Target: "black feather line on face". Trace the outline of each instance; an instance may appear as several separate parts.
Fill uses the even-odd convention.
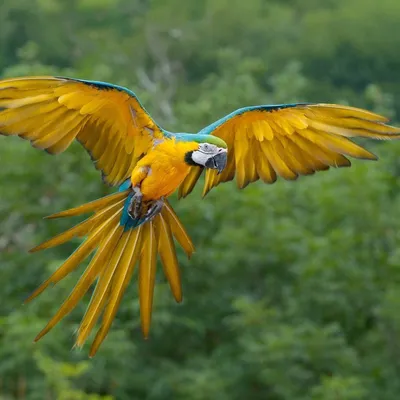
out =
[[[199,164],[194,161],[192,157],[193,151],[192,151],[185,153],[184,159],[187,164],[193,166],[198,166],[202,167],[203,166]]]

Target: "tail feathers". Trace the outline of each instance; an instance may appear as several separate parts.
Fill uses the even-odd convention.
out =
[[[145,338],[147,338],[150,328],[154,289],[155,282],[156,268],[157,246],[154,226],[155,222],[153,220],[148,223],[143,225],[144,241],[143,240],[142,252],[139,264],[139,294],[140,312],[142,331]]]
[[[114,205],[120,200],[125,200],[128,195],[129,194],[125,191],[109,195],[93,201],[71,209],[50,215],[44,218],[49,219],[61,218],[65,217],[78,216],[90,212],[94,212],[102,209],[106,206],[110,205]]]
[[[40,294],[49,286],[57,283],[77,268],[87,258],[93,253],[95,254],[68,297],[45,327],[34,340],[39,340],[76,306],[96,280],[96,285],[90,302],[77,333],[76,346],[83,346],[101,316],[101,323],[90,350],[90,356],[94,356],[107,335],[126,289],[132,277],[136,264],[139,264],[139,294],[141,322],[143,335],[147,337],[150,329],[157,256],[159,255],[167,279],[174,297],[179,303],[182,299],[181,281],[174,240],[174,237],[190,258],[194,250],[193,244],[169,203],[165,202],[161,212],[150,221],[134,229],[126,230],[120,222],[124,204],[129,192],[125,191],[111,195],[73,209],[52,215],[51,218],[81,215],[87,212],[95,212],[92,216],[70,229],[43,243],[31,250],[37,251],[60,245],[75,237],[87,237],[70,257],[41,285],[33,293],[25,302],[28,302]]]
[[[75,237],[82,237],[93,231],[102,224],[110,220],[113,215],[119,214],[120,209],[124,202],[124,199],[122,199],[110,205],[109,205],[102,209],[93,216],[64,232],[46,241],[41,244],[30,250],[30,252],[35,252],[60,245],[70,240]]]

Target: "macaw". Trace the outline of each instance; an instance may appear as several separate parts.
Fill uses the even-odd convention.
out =
[[[91,260],[70,294],[53,317],[35,339],[39,340],[76,306],[95,281],[96,286],[77,333],[75,345],[82,347],[101,315],[101,323],[90,349],[90,357],[94,355],[108,333],[126,288],[137,264],[141,326],[144,337],[149,335],[157,256],[160,257],[164,273],[177,303],[182,300],[181,282],[175,246],[175,239],[190,258],[195,249],[185,229],[169,203],[168,197],[177,190],[179,199],[187,196],[205,171],[204,196],[218,184],[235,179],[240,189],[259,179],[271,185],[280,177],[289,180],[333,167],[347,167],[351,165],[349,158],[375,160],[376,156],[350,140],[354,137],[377,139],[396,139],[400,137],[400,129],[389,125],[387,118],[365,110],[336,104],[308,103],[251,106],[239,109],[213,123],[197,133],[172,133],[164,129],[154,121],[131,90],[109,83],[60,77],[45,76],[41,77],[24,77],[0,81],[0,134],[7,136],[18,136],[31,142],[32,146],[53,154],[63,153],[75,139],[88,151],[96,168],[101,171],[104,180],[108,185],[119,188],[115,193],[69,210],[52,215],[47,218],[60,218],[92,213],[86,220],[35,247],[32,252],[47,249],[62,244],[75,237],[86,238],[76,250],[26,301],[33,299],[47,288],[63,279],[93,253]]]

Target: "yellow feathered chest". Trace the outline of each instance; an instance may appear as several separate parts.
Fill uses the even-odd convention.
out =
[[[158,144],[145,156],[138,162],[136,167],[133,172],[131,178],[133,186],[136,186],[139,182],[143,196],[143,200],[147,201],[169,196],[178,188],[190,171],[191,166],[185,162],[185,154],[197,149],[199,143],[191,142],[180,142],[173,139],[167,139]]]

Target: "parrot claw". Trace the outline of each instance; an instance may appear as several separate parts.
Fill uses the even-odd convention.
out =
[[[147,212],[145,217],[145,221],[147,221],[151,219],[160,212],[164,204],[164,200],[162,197],[161,199],[154,201],[152,205],[149,208]]]
[[[128,208],[128,214],[135,220],[140,218],[142,206],[142,202],[143,196],[141,192],[139,187],[133,187],[132,189],[134,193],[131,199],[131,201]]]
[[[128,207],[128,214],[133,220],[137,221],[141,221],[142,224],[150,220],[156,215],[160,212],[164,204],[164,200],[163,198],[144,204],[143,203],[143,196],[139,187],[132,187],[133,194]],[[143,210],[147,208],[146,212]]]

